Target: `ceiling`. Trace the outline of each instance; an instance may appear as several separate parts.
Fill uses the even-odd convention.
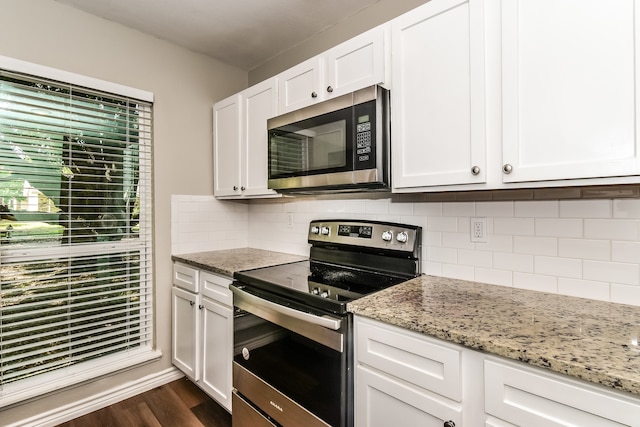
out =
[[[380,0],[54,0],[58,2],[171,42],[196,52],[202,53],[248,71],[344,19],[375,3]]]

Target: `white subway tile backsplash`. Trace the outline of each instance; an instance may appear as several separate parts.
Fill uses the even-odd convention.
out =
[[[476,211],[475,215],[482,217],[510,217],[514,216],[514,201],[504,201],[502,202],[476,202]]]
[[[607,240],[570,239],[562,238],[558,240],[558,255],[562,257],[587,259],[607,261],[611,260],[611,241]]]
[[[565,218],[612,218],[612,204],[611,200],[564,200],[559,202],[560,210],[560,217]]]
[[[588,239],[604,239],[630,241],[635,241],[639,240],[640,221],[628,220],[623,220],[605,219],[601,220],[597,219],[584,219],[584,237]]]
[[[629,285],[640,285],[640,266],[637,264],[633,264],[613,262],[592,261],[584,260],[584,278],[590,280],[613,282]]]
[[[640,199],[623,199],[619,200],[613,200],[613,218],[640,219]]]
[[[610,297],[610,301],[618,303],[625,304],[640,306],[640,286],[634,286],[612,283],[611,286]]]
[[[465,265],[469,265],[477,267],[483,267],[488,268],[492,267],[493,263],[493,258],[491,252],[482,252],[473,250],[459,249],[458,252],[458,264]]]
[[[176,196],[171,198],[171,248],[173,254],[242,247],[248,246],[308,256],[307,229],[310,220],[335,218],[382,220],[423,226],[422,272],[426,274],[464,279],[499,285],[640,305],[640,199],[525,200],[521,201],[451,201],[424,202],[417,198],[357,195],[352,198],[342,196],[332,199],[325,196],[318,198],[305,197],[247,201],[222,201],[209,196]],[[470,216],[487,218],[487,243],[472,243],[470,239]],[[288,226],[288,213],[293,214],[293,226]]]
[[[536,255],[557,256],[558,252],[558,239],[554,237],[540,237],[518,236],[513,236],[514,246],[513,253],[519,253]]]
[[[497,252],[493,254],[493,265],[495,269],[506,270],[530,273],[533,273],[534,269],[534,259],[533,255],[506,253]]]
[[[479,268],[481,267],[475,269],[475,281],[483,283],[487,283],[497,285],[509,287],[513,285],[513,272],[504,270],[499,270],[488,268]]]
[[[533,236],[535,230],[533,218],[495,218],[493,221],[493,233],[498,234],[507,235]]]
[[[576,259],[556,257],[536,256],[534,259],[534,272],[537,274],[561,277],[576,278],[582,278],[582,261]]]
[[[553,200],[555,201],[516,201],[514,208],[515,209],[514,214],[515,217],[527,217],[538,218],[551,217],[549,218],[559,217],[559,201]]]
[[[611,260],[617,262],[636,263],[636,264],[640,262],[640,242],[636,241],[635,242],[621,241],[612,241],[612,255]]]
[[[548,276],[536,274],[513,272],[513,287],[516,288],[551,293],[557,293],[557,284],[558,278],[555,276]]]
[[[579,238],[583,237],[583,219],[562,219],[540,218],[535,218],[535,236],[547,236],[571,238]]]

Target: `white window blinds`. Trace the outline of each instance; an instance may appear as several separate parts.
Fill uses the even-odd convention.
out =
[[[41,375],[40,385],[57,383],[44,378],[76,377],[86,381],[86,375],[77,375],[104,364],[100,360],[135,360],[134,355],[152,351],[152,226],[151,149],[152,107],[151,103],[0,69],[0,404],[9,402],[1,396]]]

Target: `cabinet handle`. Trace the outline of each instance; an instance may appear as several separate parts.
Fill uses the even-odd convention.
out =
[[[330,93],[334,90],[332,86],[328,86],[326,90],[328,90],[326,91]]]
[[[198,306],[198,307],[201,311],[204,307],[202,304]]]
[[[234,191],[237,191],[238,187],[234,185],[233,188]]]
[[[514,167],[510,164],[505,164],[503,167],[503,172],[506,174],[510,174],[512,172],[513,168]]]
[[[311,93],[311,97],[313,98],[317,98],[318,96],[318,95],[315,91]]]
[[[471,173],[474,175],[478,175],[480,172],[480,167],[476,166],[473,166],[471,169]]]
[[[450,421],[445,421],[443,426],[446,427],[455,427],[455,423],[453,421],[449,420]]]
[[[241,188],[241,191],[245,191],[246,189],[243,185]]]
[[[190,306],[194,306],[195,304],[195,302],[193,301],[189,301],[190,305]]]

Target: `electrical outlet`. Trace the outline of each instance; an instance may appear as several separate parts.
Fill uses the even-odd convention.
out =
[[[470,219],[471,231],[471,242],[487,243],[487,239],[486,218],[482,217],[474,217]]]

